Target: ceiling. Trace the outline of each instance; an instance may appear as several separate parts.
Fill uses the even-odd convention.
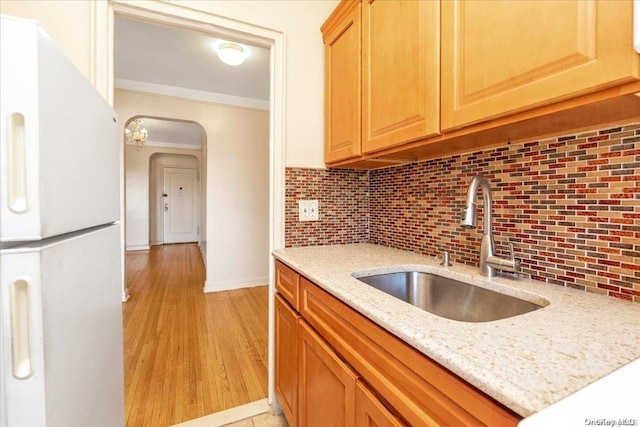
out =
[[[115,42],[114,63],[116,87],[139,88],[134,90],[150,91],[149,88],[170,88],[173,94],[177,88],[188,90],[176,93],[183,93],[187,96],[194,91],[225,95],[253,100],[268,101],[269,97],[270,69],[270,49],[239,43],[249,53],[244,63],[238,66],[231,66],[223,63],[217,56],[216,47],[222,42],[227,41],[199,32],[134,20],[116,15],[115,22]],[[167,143],[197,145],[201,144],[201,126],[174,121],[165,122],[144,117],[142,126],[148,130],[150,141]]]
[[[194,122],[188,122],[156,119],[145,117],[141,117],[140,126],[148,130],[150,145],[154,145],[158,146],[178,144],[188,146],[191,148],[200,148],[203,136],[203,127]]]

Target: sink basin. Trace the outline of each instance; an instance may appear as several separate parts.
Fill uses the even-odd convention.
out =
[[[449,319],[467,322],[484,322],[502,319],[526,313],[542,308],[540,305],[514,297],[452,279],[422,272],[410,271],[357,277],[357,279],[373,287],[431,313]]]

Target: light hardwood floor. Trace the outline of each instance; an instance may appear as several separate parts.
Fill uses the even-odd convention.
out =
[[[265,398],[267,394],[267,361],[268,293],[267,286],[204,294],[202,290],[204,279],[204,267],[198,247],[194,244],[153,246],[150,251],[126,253],[126,280],[131,298],[123,306],[125,368],[125,414],[127,426],[168,426]]]

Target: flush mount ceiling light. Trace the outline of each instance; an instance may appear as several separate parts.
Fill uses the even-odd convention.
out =
[[[221,44],[218,48],[218,55],[221,61],[229,65],[239,65],[243,63],[246,57],[246,53],[244,49],[239,45],[235,43],[226,42]]]
[[[147,141],[148,132],[145,128],[141,128],[139,124],[143,121],[139,119],[134,119],[125,130],[125,135],[127,144],[136,145],[136,149],[141,149]]]

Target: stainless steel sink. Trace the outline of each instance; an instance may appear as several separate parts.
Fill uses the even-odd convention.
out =
[[[502,319],[526,313],[542,308],[541,305],[497,292],[455,280],[423,272],[410,271],[359,277],[357,279],[373,287],[431,313],[449,319],[468,322],[484,322]]]

